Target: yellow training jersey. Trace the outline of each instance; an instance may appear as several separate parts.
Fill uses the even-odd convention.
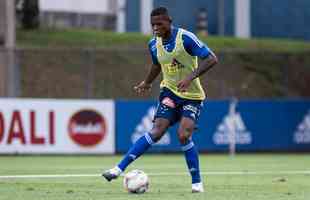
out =
[[[162,40],[159,36],[156,39],[157,59],[161,66],[163,77],[160,87],[166,87],[170,89],[175,94],[182,98],[196,100],[205,100],[205,93],[201,85],[199,78],[194,79],[189,87],[186,92],[182,92],[182,93],[177,90],[177,85],[179,81],[180,81],[192,73],[198,66],[198,60],[197,56],[192,56],[187,53],[183,45],[182,36],[184,30],[179,27],[176,39],[175,46],[173,50],[169,52],[164,48]]]

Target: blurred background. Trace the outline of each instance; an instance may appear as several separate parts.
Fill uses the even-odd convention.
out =
[[[218,56],[220,61],[218,65],[201,78],[208,96],[199,124],[200,128],[195,136],[200,150],[204,152],[251,152],[270,151],[285,152],[310,152],[310,0],[304,0],[254,0],[155,0],[0,0],[0,108],[0,153],[124,153],[137,138],[152,127],[152,117],[155,111],[160,79],[156,80],[150,95],[141,97],[137,96],[132,89],[135,84],[144,79],[151,63],[147,45],[152,36],[149,16],[152,9],[159,6],[166,6],[169,10],[175,26],[184,28],[197,34]],[[152,151],[179,151],[175,127],[173,127]]]

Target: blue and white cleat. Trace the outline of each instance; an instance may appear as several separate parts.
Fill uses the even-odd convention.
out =
[[[202,182],[198,182],[200,183],[196,183],[192,184],[192,193],[200,193],[204,192],[204,190]]]
[[[121,175],[122,171],[118,166],[115,167],[110,169],[104,172],[102,175],[106,180],[110,182],[112,180],[117,178]]]

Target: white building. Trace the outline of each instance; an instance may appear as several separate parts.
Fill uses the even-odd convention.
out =
[[[110,30],[115,30],[116,28],[117,5],[118,1],[114,0],[39,0],[40,14],[41,22],[41,26],[54,27],[85,27]]]

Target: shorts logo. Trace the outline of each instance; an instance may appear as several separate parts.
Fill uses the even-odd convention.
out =
[[[175,108],[176,106],[173,100],[168,97],[166,97],[162,100],[162,104],[163,104],[171,108]]]
[[[198,110],[195,106],[189,105],[185,105],[187,106],[183,106],[183,110],[187,110],[192,112],[196,114],[198,111]]]
[[[194,120],[196,117],[194,113],[191,113],[190,115]]]

